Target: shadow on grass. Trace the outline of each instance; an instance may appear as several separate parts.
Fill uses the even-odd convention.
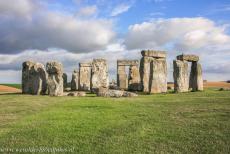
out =
[[[24,95],[22,93],[18,92],[14,93],[10,92],[4,92],[0,93],[0,95]]]

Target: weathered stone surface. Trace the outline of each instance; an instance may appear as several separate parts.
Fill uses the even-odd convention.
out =
[[[117,85],[117,84],[114,79],[109,83],[109,89],[119,90],[120,89]]]
[[[40,63],[36,63],[31,61],[27,61],[22,64],[22,93],[27,94],[31,94],[36,95],[45,94],[47,89],[47,76],[44,65]]]
[[[142,51],[141,52],[142,56],[157,58],[166,58],[166,52],[165,51],[161,51],[149,50],[144,50]]]
[[[189,87],[190,89],[191,87],[192,91],[203,91],[203,84],[202,71],[201,64],[200,64],[197,62],[192,62],[191,70],[190,74]]]
[[[76,96],[74,97],[78,96],[76,97],[82,97],[86,96],[86,92],[82,91],[78,91],[74,92],[71,92],[66,95],[69,96]]]
[[[102,87],[109,88],[109,82],[108,71],[108,67],[107,63],[105,59],[94,59],[92,63],[92,67],[91,76],[92,74],[91,81],[91,91],[95,92],[95,89]]]
[[[93,65],[89,62],[87,63],[79,63],[79,67],[91,67]]]
[[[48,94],[51,96],[62,96],[63,94],[63,67],[61,63],[54,61],[50,62],[49,61],[46,65],[46,70],[48,74],[48,78],[47,82],[48,86]]]
[[[116,98],[123,97],[133,97],[138,96],[137,94],[130,92],[118,90],[111,90],[104,88],[98,88],[96,92],[97,96],[104,97],[118,97]]]
[[[141,83],[142,91],[145,92],[149,92],[150,90],[150,71],[151,73],[150,66],[151,61],[155,58],[149,57],[142,57],[140,63],[140,73]]]
[[[79,79],[78,81],[79,77],[79,72],[76,70],[74,70],[72,74],[71,85],[71,90],[74,91],[78,90],[78,89]]]
[[[120,66],[138,66],[139,65],[139,61],[137,60],[117,60],[117,65]]]
[[[116,98],[121,97],[122,97],[123,93],[123,91],[117,90],[109,90],[103,93],[100,93],[96,96],[107,97],[118,97]]]
[[[132,92],[124,91],[123,90],[123,95],[121,96],[126,97],[135,97],[139,95],[137,94]]]
[[[192,62],[196,62],[199,61],[199,56],[193,55],[185,55],[181,54],[183,55],[178,55],[177,58],[177,60],[186,61]]]
[[[139,67],[139,61],[137,60],[118,60],[117,63],[117,79],[118,87],[123,90],[135,90],[133,91],[141,90],[140,77],[139,70],[138,65]],[[128,76],[126,73],[126,67],[129,67],[129,71]]]
[[[127,66],[123,65],[119,66],[118,64],[117,69],[117,84],[119,88],[124,90],[128,89],[128,78],[126,74],[125,67]]]
[[[141,86],[140,81],[140,77],[138,65],[136,66],[137,65],[132,65],[131,67],[130,65],[129,72],[128,87],[129,90],[134,91],[140,91],[142,87]]]
[[[71,91],[71,88],[69,87],[65,88],[64,87],[64,91]]]
[[[174,90],[177,92],[188,92],[189,87],[188,72],[188,63],[186,61],[174,60],[173,62],[174,72],[173,70],[174,84]]]
[[[91,63],[79,63],[79,88],[78,86],[79,90],[87,91],[90,91],[91,83],[90,81],[91,77]]]
[[[149,92],[152,93],[163,93],[167,92],[167,64],[165,59],[154,59],[153,61],[152,59],[151,66],[151,71],[152,69],[150,76],[150,85],[151,83],[150,87],[151,87]]]
[[[68,85],[67,80],[67,74],[65,73],[64,72],[62,78],[63,76],[63,85],[64,89],[67,88]]]

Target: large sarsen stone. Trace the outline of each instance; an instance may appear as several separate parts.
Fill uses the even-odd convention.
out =
[[[48,74],[48,82],[47,80],[48,86],[48,94],[51,96],[62,96],[63,94],[63,67],[61,63],[54,61],[50,62],[49,61],[46,65],[46,69]]]
[[[44,65],[43,64],[30,61],[25,61],[27,62],[23,62],[22,67],[22,93],[27,94],[31,94],[36,95],[45,94],[47,89],[47,76]]]

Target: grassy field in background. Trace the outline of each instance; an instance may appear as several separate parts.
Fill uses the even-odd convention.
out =
[[[1,85],[7,86],[15,88],[21,89],[21,84],[0,84]]]
[[[230,91],[225,91],[207,90],[204,92],[195,92],[179,94],[173,94],[141,95],[134,98],[102,98],[91,95],[87,97],[63,97],[33,96],[16,94],[0,95],[0,149],[7,148],[38,148],[42,147],[53,148],[64,148],[71,149],[76,153],[155,153],[230,153]]]

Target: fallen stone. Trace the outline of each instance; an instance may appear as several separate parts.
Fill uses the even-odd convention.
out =
[[[68,96],[81,97],[82,97],[86,96],[86,92],[82,91],[77,91],[75,92],[71,92],[66,95]]]
[[[133,97],[137,96],[137,94],[130,92],[119,90],[111,90],[104,88],[101,88],[97,89],[97,93],[96,91],[97,96],[104,97],[117,97],[115,98],[124,97]]]
[[[138,94],[131,92],[123,91],[123,95],[121,96],[126,97],[134,97],[138,96]]]

